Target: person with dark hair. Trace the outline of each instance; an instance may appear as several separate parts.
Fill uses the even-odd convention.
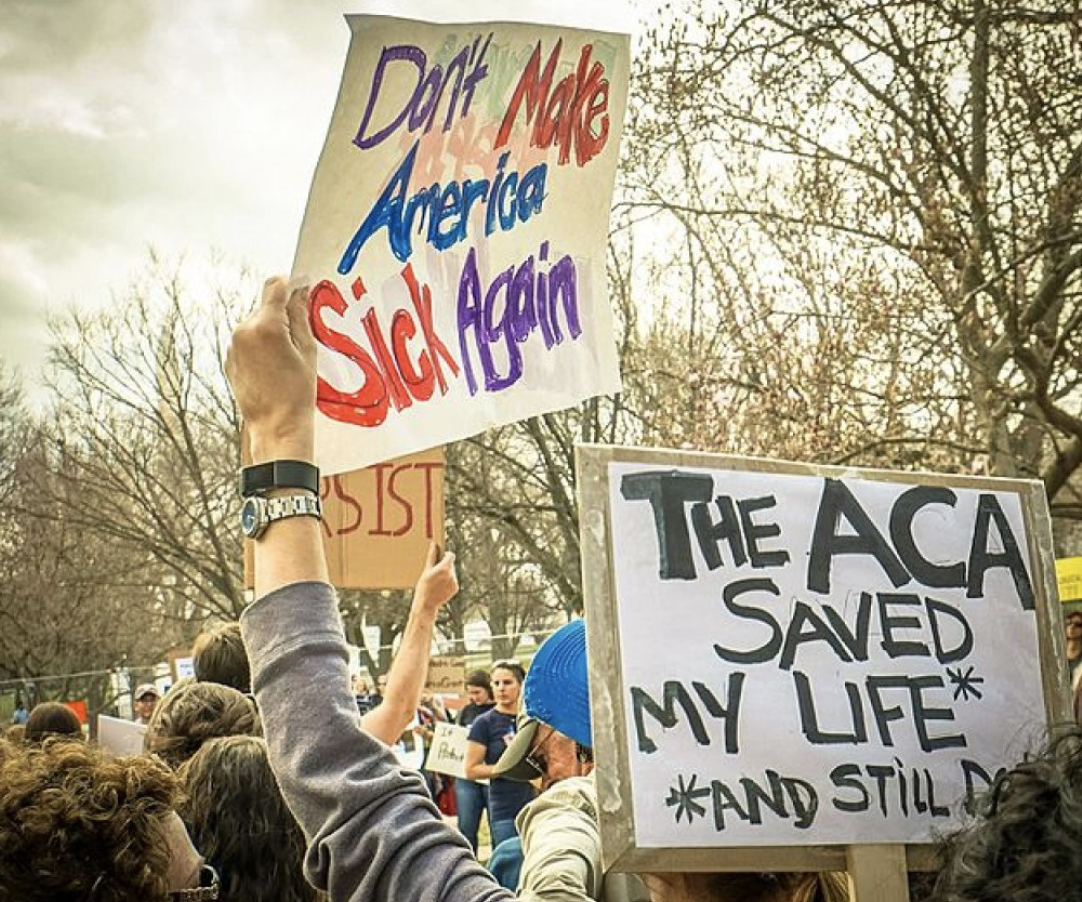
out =
[[[84,737],[81,724],[75,713],[62,703],[50,701],[40,703],[31,710],[25,726],[24,741],[29,742],[40,742],[51,737],[72,738],[82,740]]]
[[[516,722],[525,671],[519,662],[512,660],[494,662],[490,672],[490,679],[495,701],[494,707],[477,718],[470,728],[467,745],[465,768],[466,775],[470,780],[489,779],[487,812],[493,850],[516,834],[515,821],[518,813],[537,795],[531,785],[502,778],[494,773],[494,767],[515,736]]]
[[[334,589],[330,586],[317,509],[300,503],[272,523],[254,542],[255,602],[242,614],[241,625],[252,664],[253,687],[266,725],[269,757],[282,793],[310,842],[304,865],[310,881],[337,902],[512,902],[516,898],[479,865],[461,834],[443,822],[418,773],[401,768],[387,746],[363,730],[349,683],[347,646]],[[282,278],[266,282],[261,307],[235,330],[226,368],[249,438],[251,459],[258,465],[276,461],[309,462],[313,459],[316,391],[315,344],[307,314],[307,286],[292,287]],[[661,884],[652,902],[684,902]],[[745,897],[741,902],[781,902],[776,893]],[[772,892],[778,881],[761,881]]]
[[[457,821],[459,829],[469,842],[476,854],[478,847],[478,834],[481,818],[488,805],[488,785],[460,777],[455,779],[454,786],[456,797]],[[468,673],[465,682],[468,701],[458,714],[457,722],[460,726],[469,727],[483,714],[495,706],[488,672],[481,668]]]
[[[945,839],[941,852],[943,863],[930,902],[984,902],[988,900],[1031,900],[1035,902],[1057,902],[1082,899],[1082,731],[1074,727],[1059,734],[1044,751],[999,774],[987,792],[979,798],[976,816],[971,824]]]
[[[284,801],[270,768],[264,739],[251,736],[234,736],[209,740],[178,771],[185,792],[178,811],[197,847],[220,875],[222,902],[318,902],[322,896],[303,879],[304,837]]]
[[[258,712],[252,699],[233,688],[219,683],[201,682],[191,679],[178,681],[157,707],[144,739],[145,751],[156,754],[171,767],[176,769],[195,754],[206,741],[214,738],[237,735],[261,736],[262,726]]]
[[[150,757],[109,758],[97,747],[89,743],[48,741],[42,744],[9,745],[0,756],[0,899],[21,902],[129,902],[180,900],[187,902],[210,902],[218,898],[217,877],[197,853],[175,809],[179,793],[175,777],[166,766]]]
[[[239,623],[227,622],[203,631],[195,640],[192,651],[192,664],[196,680],[223,684],[246,694],[251,692],[250,668],[247,653],[244,646]]]

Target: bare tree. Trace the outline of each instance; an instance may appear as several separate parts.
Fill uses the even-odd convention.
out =
[[[791,0],[773,3],[689,5],[649,31],[636,76],[621,213],[627,228],[641,228],[645,217],[677,265],[664,276],[686,299],[686,353],[673,365],[673,395],[725,412],[720,418],[703,411],[680,422],[705,424],[724,447],[828,460],[970,469],[1043,479],[1056,516],[1082,517],[1077,475],[1082,459],[1082,398],[1079,387],[1082,340],[1082,151],[1079,11],[1076,3],[1052,0],[1031,7],[974,0],[940,3],[885,0]]]
[[[213,284],[196,289],[186,285],[180,268],[153,260],[144,278],[106,309],[95,313],[73,312],[54,326],[53,391],[56,399],[50,425],[57,448],[49,480],[39,488],[39,496],[66,526],[110,544],[118,555],[139,556],[141,579],[164,596],[167,613],[183,623],[189,639],[208,614],[234,620],[243,608],[241,543],[235,521],[239,426],[222,368],[229,331],[255,293],[243,275],[228,283],[220,270],[211,277]]]

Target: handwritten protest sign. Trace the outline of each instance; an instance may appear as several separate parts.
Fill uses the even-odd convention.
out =
[[[352,472],[323,477],[320,492],[323,508],[322,528],[330,582],[338,588],[382,589],[412,588],[423,570],[430,541],[442,543],[444,530],[444,458],[442,448],[436,448]],[[250,541],[245,547],[245,576],[247,585],[252,586],[252,550]]]
[[[464,656],[434,656],[430,659],[425,688],[427,692],[446,694],[453,694],[461,692],[465,681],[466,669]]]
[[[146,728],[144,724],[99,714],[97,721],[97,743],[114,756],[129,756],[142,754]]]
[[[551,26],[499,23],[436,24],[382,16],[348,16],[352,39],[337,103],[309,197],[293,270],[313,279],[308,315],[319,344],[317,461],[326,475],[351,470],[620,389],[606,284],[605,257],[608,215],[627,91],[629,39],[624,35]]]
[[[457,777],[465,778],[465,757],[469,728],[441,721],[436,723],[432,742],[425,763],[425,769]]]
[[[957,823],[963,804],[1041,738],[1049,717],[1067,717],[1063,685],[1053,659],[1051,538],[1040,483],[839,469],[707,455],[581,447],[578,461],[594,730],[618,741],[599,745],[599,794],[606,865],[719,868],[718,848],[880,843],[919,844]],[[715,849],[708,863],[691,853]],[[611,667],[615,642],[620,666]],[[1053,664],[1042,675],[1042,656]]]
[[[1055,564],[1060,602],[1068,602],[1082,600],[1082,557],[1070,557],[1056,560]]]

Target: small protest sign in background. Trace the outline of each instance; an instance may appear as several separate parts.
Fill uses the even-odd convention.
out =
[[[1082,601],[1082,557],[1071,557],[1056,560],[1055,564],[1057,577],[1060,601],[1064,603]]]
[[[465,778],[465,759],[469,728],[445,722],[439,721],[435,726],[433,739],[425,763],[425,769],[455,777]]]
[[[425,688],[426,692],[444,694],[456,694],[462,692],[464,686],[466,670],[465,658],[461,656],[434,656],[430,658]]]
[[[1048,599],[1055,598],[1049,521],[1041,484],[1030,482],[816,467],[778,462],[644,450],[580,447],[578,465],[594,733],[616,741],[597,745],[605,865],[654,870],[771,868],[785,861],[786,847],[817,847],[813,856],[789,858],[811,869],[846,866],[845,846],[864,844],[924,844],[958,823],[964,803],[1043,738],[1048,719],[1069,717]],[[837,843],[833,859],[822,849]]]
[[[311,188],[293,270],[313,280],[308,312],[319,346],[316,458],[325,475],[353,470],[620,389],[606,281],[608,217],[627,91],[630,39],[625,35],[541,25],[498,23],[437,24],[400,18],[360,15],[347,17],[353,35],[337,102]]]
[[[142,754],[146,728],[144,724],[104,715],[98,715],[97,726],[97,742],[101,747],[114,756],[130,756]]]

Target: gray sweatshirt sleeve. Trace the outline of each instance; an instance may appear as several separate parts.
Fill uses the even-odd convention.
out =
[[[361,729],[358,710],[349,684],[348,653],[333,588],[323,583],[299,583],[279,589],[256,602],[242,616],[242,628],[251,663],[253,688],[262,717],[272,766],[287,802],[307,837],[306,877],[335,902],[510,902],[514,899],[476,862],[465,839],[443,821],[428,796],[420,774],[401,768],[388,748]]]

